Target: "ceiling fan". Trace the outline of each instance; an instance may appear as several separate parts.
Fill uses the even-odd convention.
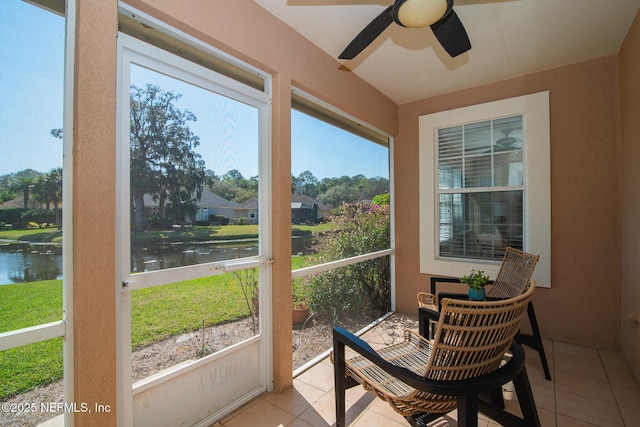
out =
[[[393,22],[403,27],[418,28],[430,26],[436,38],[451,57],[455,57],[471,49],[471,45],[465,29],[461,21],[453,9],[453,0],[395,0],[393,4],[388,7],[364,28],[352,41],[339,56],[339,59],[352,59],[365,49],[371,43]]]

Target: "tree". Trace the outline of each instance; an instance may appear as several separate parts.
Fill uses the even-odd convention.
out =
[[[37,179],[34,187],[33,188],[34,198],[48,209],[52,204],[54,209],[57,209],[62,200],[62,168],[54,168],[49,173],[42,175]]]
[[[223,180],[226,181],[230,181],[234,183],[235,185],[240,186],[241,184],[244,180],[244,178],[241,172],[236,169],[232,169],[223,175]]]
[[[200,154],[193,150],[200,145],[199,137],[190,130],[188,123],[198,120],[189,110],[181,110],[174,105],[181,95],[166,91],[157,86],[148,84],[144,89],[132,85],[130,95],[131,202],[134,213],[135,229],[142,230],[148,228],[143,195],[150,194],[159,202],[160,211],[163,215],[166,201],[171,202],[173,213],[179,216],[178,221],[183,222],[185,216],[195,211],[195,202],[200,199],[202,190],[206,181],[205,164]]]
[[[27,169],[27,170],[17,173],[12,177],[11,190],[18,193],[22,193],[23,197],[23,204],[25,209],[29,209],[29,203],[30,199],[29,196],[31,191],[34,187],[36,183],[39,176],[37,172]],[[34,172],[35,174],[30,173]]]
[[[12,200],[17,197],[16,193],[12,191],[7,189],[4,189],[0,191],[0,204],[3,204],[8,201]]]
[[[62,128],[51,129],[50,134],[51,136],[58,139],[63,139],[63,137],[64,133]]]
[[[236,169],[232,169],[227,172],[220,178],[211,171],[207,171],[209,179],[207,183],[208,188],[215,194],[223,198],[237,203],[241,203],[249,199],[258,197],[258,184],[259,186],[258,175],[248,179],[244,178],[241,172]]]
[[[319,196],[318,199],[324,203],[334,206],[338,206],[344,203],[348,203],[355,202],[361,199],[359,192],[354,191],[354,189],[344,182],[343,184],[339,184],[329,187],[328,190]]]
[[[35,183],[32,189],[33,199],[37,202],[42,205],[48,210],[52,204],[55,213],[50,214],[55,217],[55,224],[60,228],[62,226],[62,222],[60,218],[60,209],[57,208],[62,202],[62,168],[53,168],[49,173],[41,175],[37,178]],[[54,221],[46,221],[49,223],[53,223]]]
[[[296,186],[301,185],[302,187],[302,193],[309,196],[313,198],[317,197],[319,193],[318,184],[319,183],[317,179],[311,172],[307,170],[299,174],[299,175],[295,180]]]

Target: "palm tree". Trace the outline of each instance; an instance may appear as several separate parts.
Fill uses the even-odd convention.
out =
[[[13,178],[11,188],[14,191],[23,193],[23,204],[25,209],[29,209],[29,195],[31,190],[36,184],[38,178],[20,175]]]
[[[62,168],[55,168],[41,178],[40,185],[40,197],[42,201],[49,210],[49,205],[52,204],[55,211],[56,219],[56,224],[59,229],[61,225],[60,216],[60,210],[58,208],[62,201]]]

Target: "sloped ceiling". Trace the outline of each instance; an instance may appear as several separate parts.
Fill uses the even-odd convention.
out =
[[[338,56],[355,35],[388,6],[393,0],[254,0],[337,60],[336,66],[344,66],[377,88],[396,103],[401,104],[441,94],[603,56],[617,53],[640,6],[640,0],[455,0],[454,8],[467,30],[472,46],[470,51],[455,58],[450,58],[436,40],[429,28],[419,29],[404,28],[393,24],[359,55],[354,60],[338,61]]]

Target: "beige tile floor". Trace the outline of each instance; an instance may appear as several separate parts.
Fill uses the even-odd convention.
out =
[[[545,348],[552,375],[553,382],[545,380],[538,354],[527,349],[527,371],[531,382],[539,417],[543,427],[572,427],[595,426],[609,427],[626,426],[640,426],[640,387],[633,378],[620,353],[605,351],[552,341],[544,341]],[[243,427],[247,426],[274,427],[323,427],[335,425],[333,378],[333,367],[327,358],[293,379],[293,388],[281,393],[268,393],[253,401],[216,423],[212,427]],[[403,418],[392,410],[390,406],[358,386],[347,391],[347,423],[354,427],[392,427],[409,425]],[[416,320],[400,315],[395,314],[362,336],[374,349],[402,339],[402,329],[416,327]],[[433,423],[437,427],[456,426],[455,412]],[[519,408],[507,384],[505,394],[507,409],[516,412]],[[490,427],[499,425],[480,414],[479,426]]]

